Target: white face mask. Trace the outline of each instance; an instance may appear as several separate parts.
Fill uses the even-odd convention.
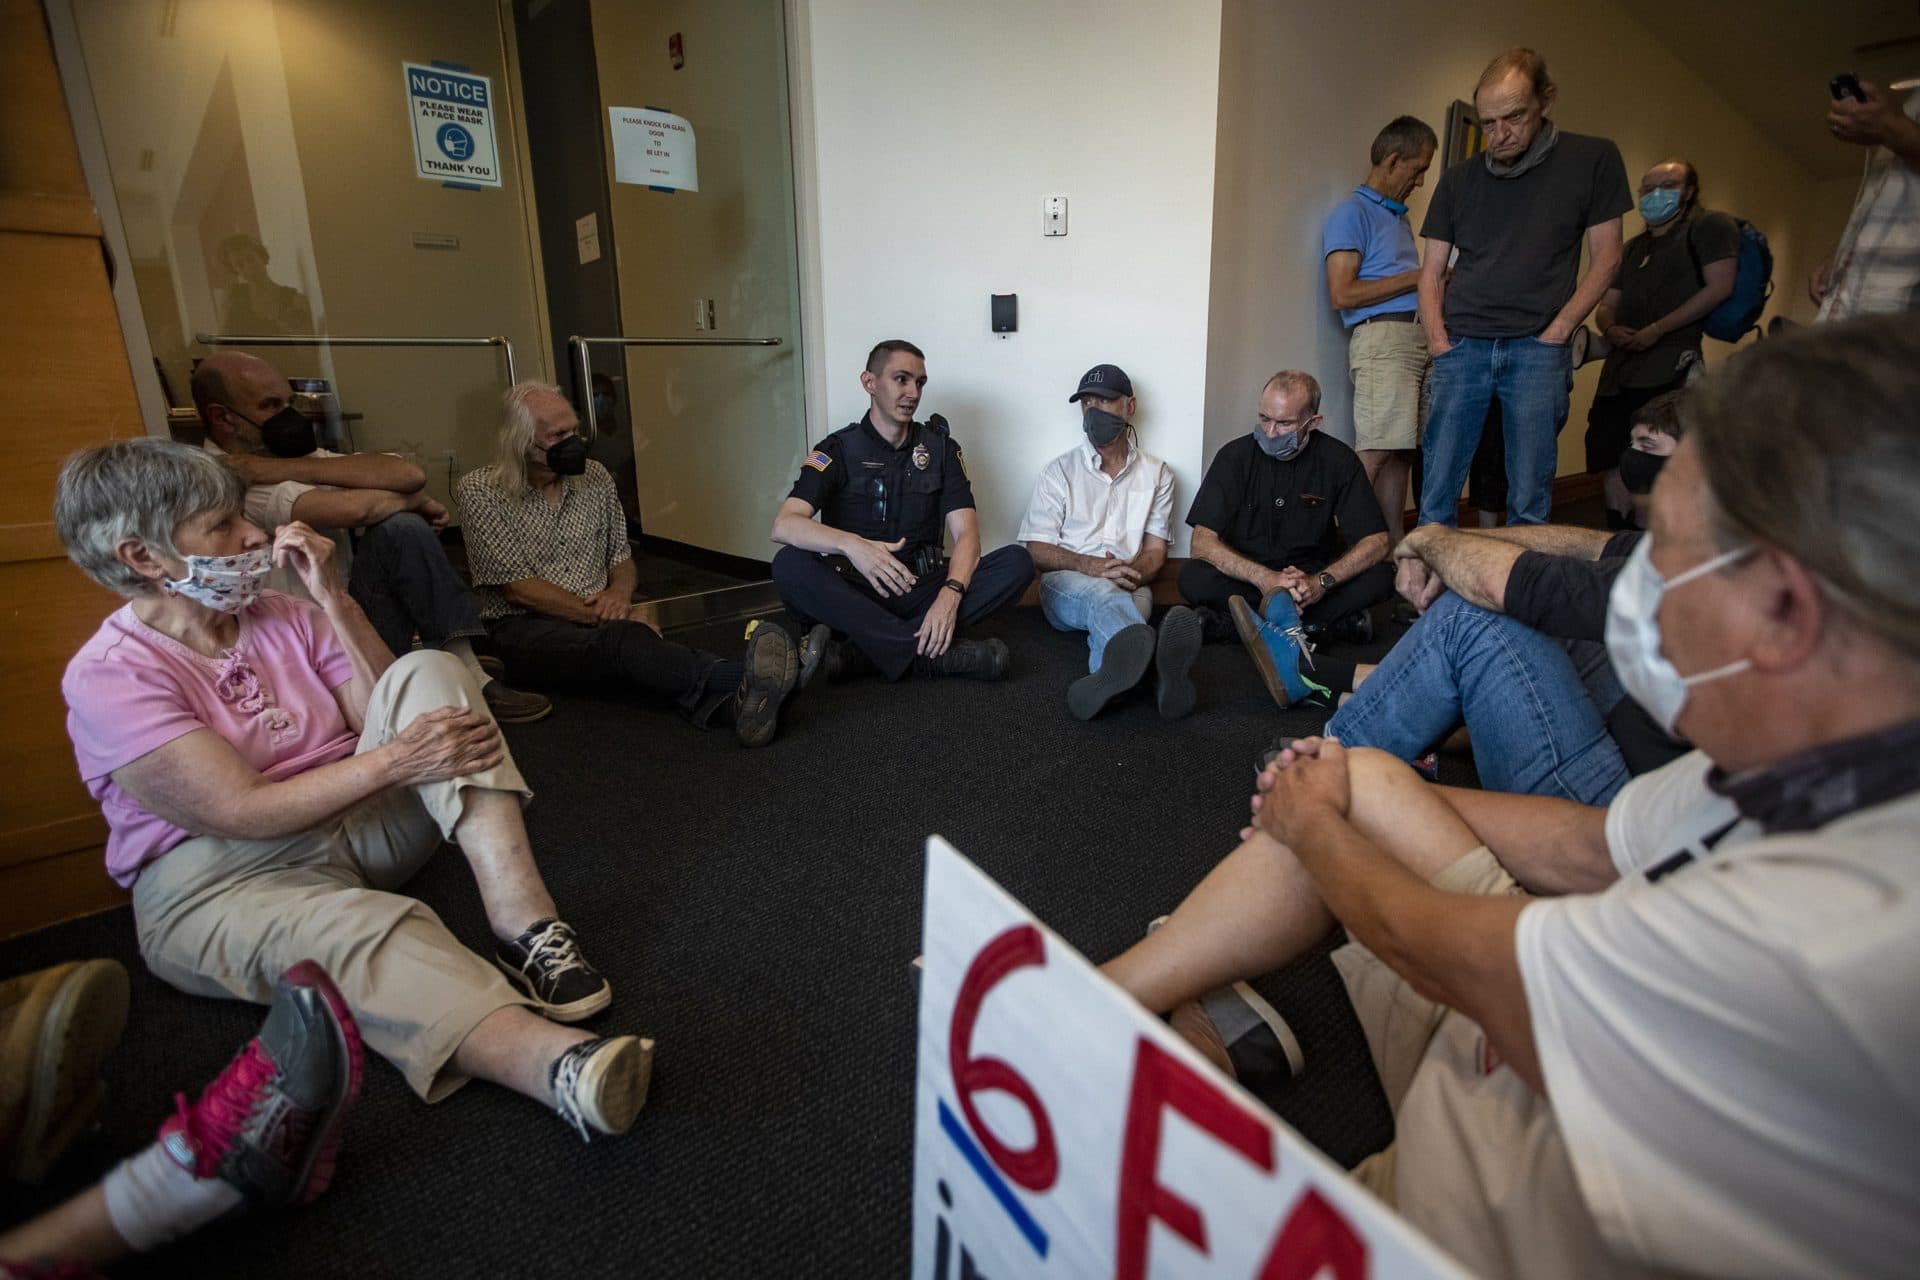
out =
[[[236,614],[249,609],[257,600],[273,568],[271,547],[264,547],[230,556],[186,556],[187,574],[178,580],[162,580],[162,590],[170,595],[176,595],[223,613]]]
[[[1752,666],[1747,658],[1683,678],[1662,653],[1657,616],[1664,594],[1750,555],[1755,547],[1737,548],[1690,568],[1667,582],[1650,562],[1651,538],[1641,538],[1611,589],[1605,631],[1608,654],[1623,687],[1671,736],[1691,686],[1733,675]]]

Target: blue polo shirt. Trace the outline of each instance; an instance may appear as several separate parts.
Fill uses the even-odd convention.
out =
[[[1364,281],[1385,278],[1420,266],[1414,235],[1405,212],[1394,212],[1381,194],[1362,184],[1329,215],[1323,228],[1322,245],[1323,258],[1337,251],[1352,251],[1361,255],[1357,279]],[[1379,303],[1341,311],[1343,322],[1349,328],[1370,317],[1381,314],[1417,311],[1417,293],[1411,291]]]

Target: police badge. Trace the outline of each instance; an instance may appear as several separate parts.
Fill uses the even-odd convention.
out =
[[[916,469],[923,471],[928,468],[930,461],[930,452],[924,443],[919,443],[914,446],[912,453],[912,462]]]

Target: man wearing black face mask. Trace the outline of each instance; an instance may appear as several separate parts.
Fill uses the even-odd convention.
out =
[[[1353,663],[1310,651],[1307,641],[1319,635],[1364,642],[1373,634],[1366,610],[1393,594],[1393,573],[1384,563],[1388,547],[1387,525],[1355,451],[1318,430],[1320,389],[1316,380],[1302,371],[1283,371],[1270,378],[1263,390],[1254,431],[1224,445],[1214,457],[1186,518],[1193,530],[1192,557],[1179,576],[1180,593],[1217,632],[1229,611],[1276,701],[1284,706],[1313,694],[1336,695],[1351,687]]]
[[[221,351],[203,360],[192,373],[191,390],[208,435],[206,446],[247,481],[246,518],[269,533],[296,519],[334,538],[351,593],[391,651],[401,657],[415,639],[458,656],[481,685],[494,719],[507,724],[534,722],[551,713],[551,702],[543,696],[510,688],[481,669],[470,640],[486,634],[476,598],[450,565],[436,533],[447,524],[448,511],[426,492],[424,471],[402,457],[379,453],[337,454],[317,447],[312,424],[291,405],[292,392],[286,378],[270,363],[245,353]],[[289,595],[307,596],[296,575],[277,570],[271,585]],[[357,548],[348,531],[359,531]]]
[[[1169,611],[1157,635],[1148,622],[1152,607],[1151,582],[1165,561],[1172,517],[1173,474],[1167,464],[1137,447],[1131,422],[1136,406],[1131,380],[1118,366],[1103,363],[1086,372],[1069,402],[1078,404],[1085,441],[1049,463],[1039,478],[1019,534],[1040,573],[1040,601],[1047,620],[1059,630],[1087,632],[1090,674],[1072,683],[1066,695],[1070,711],[1079,719],[1090,719],[1116,697],[1139,684],[1151,665],[1157,670],[1159,713],[1170,720],[1190,713],[1196,700],[1189,673],[1202,639],[1199,619],[1183,605]]]
[[[798,682],[799,656],[789,636],[776,625],[757,626],[740,661],[731,661],[667,640],[636,614],[633,598],[637,578],[623,512],[607,469],[588,458],[577,415],[557,387],[523,381],[507,391],[498,462],[464,475],[457,486],[471,570],[491,636],[512,677],[537,688],[599,692],[626,689],[672,702],[694,725],[731,724],[742,746],[759,747],[773,740],[781,707]]]

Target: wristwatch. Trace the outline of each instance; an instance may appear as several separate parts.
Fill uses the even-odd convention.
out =
[[[1336,584],[1336,580],[1330,572],[1322,571],[1317,576],[1318,583],[1323,591],[1330,591]]]
[[[952,590],[963,599],[967,593],[967,586],[956,579],[948,579],[943,584],[943,589]]]

